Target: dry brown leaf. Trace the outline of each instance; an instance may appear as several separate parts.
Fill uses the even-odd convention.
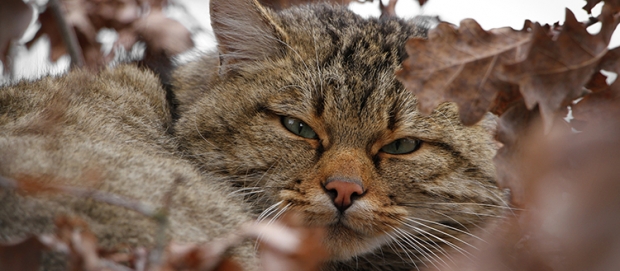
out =
[[[461,121],[468,126],[478,122],[491,107],[504,112],[505,107],[502,103],[494,102],[496,97],[500,97],[499,101],[509,104],[519,99],[519,95],[513,93],[517,90],[513,84],[504,82],[497,77],[495,71],[499,65],[514,62],[521,50],[529,41],[529,34],[526,27],[521,31],[505,28],[488,31],[483,30],[478,23],[471,19],[464,19],[457,30],[447,23],[438,24],[437,28],[430,31],[428,40],[417,38],[410,39],[407,43],[406,47],[409,57],[403,64],[403,69],[396,73],[397,77],[406,87],[417,95],[419,103],[419,109],[424,113],[428,114],[439,104],[446,101],[453,101],[458,104]]]
[[[388,4],[386,5],[384,5],[382,1],[379,1],[379,5],[381,13],[381,17],[395,17],[397,16],[395,8],[398,1],[399,0],[389,0]]]
[[[276,271],[286,271],[290,270],[307,271],[316,271],[320,270],[320,266],[330,257],[327,251],[323,244],[323,240],[325,235],[325,229],[321,228],[313,228],[303,227],[300,218],[294,214],[288,213],[281,220],[282,224],[278,223],[270,224],[258,224],[246,230],[258,238],[260,242],[259,254],[263,270]]]
[[[599,3],[604,0],[586,0],[587,2],[585,6],[582,8],[586,11],[590,14],[591,14],[591,9],[593,8]]]
[[[607,76],[603,75],[600,71],[593,74],[593,75],[590,80],[584,87],[590,91],[593,92],[599,92],[604,90],[608,88],[608,86],[606,82],[607,78]]]
[[[588,94],[576,104],[572,106],[572,110],[575,121],[571,121],[578,125],[577,129],[582,130],[587,123],[591,122],[595,123],[605,119],[614,119],[620,111],[620,80],[616,79],[611,85],[607,84],[598,72],[588,84],[593,93]],[[608,51],[601,61],[598,69],[610,71],[620,75],[620,46],[615,49]]]
[[[573,13],[566,9],[566,20],[558,37],[550,37],[540,25],[536,24],[532,25],[532,40],[525,49],[527,53],[518,63],[500,66],[498,71],[503,80],[519,85],[527,108],[531,110],[538,104],[546,128],[549,129],[558,112],[563,109],[575,99],[583,95],[582,88],[590,79],[595,72],[599,61],[606,54],[609,41],[602,30],[598,35],[590,35],[584,26],[577,21]]]
[[[585,10],[589,13],[591,13],[591,9],[595,7],[598,3],[602,2],[604,0],[586,0],[587,2],[585,6],[582,8]],[[619,7],[620,9],[620,1],[616,0],[605,0],[604,2],[609,5],[616,7],[615,9],[617,12]]]
[[[21,38],[31,22],[33,14],[33,10],[31,5],[26,4],[21,0],[4,0],[2,3],[2,7],[0,10],[0,24],[2,31],[0,31],[0,62],[5,63],[8,56],[10,47],[12,42]],[[4,65],[5,72],[9,70],[10,66]]]
[[[46,249],[45,245],[41,243],[37,237],[32,237],[23,241],[10,244],[4,244],[0,243],[0,270],[5,271],[36,271],[40,270],[41,253]]]
[[[523,141],[526,135],[530,133],[531,126],[539,121],[540,116],[537,110],[528,110],[522,100],[521,102],[513,106],[502,115],[499,120],[496,135],[496,140],[502,143],[503,146],[498,151],[494,158],[494,162],[497,169],[497,175],[498,183],[501,188],[509,188],[511,191],[510,203],[519,206],[523,204],[523,189],[522,184],[519,178],[519,173],[523,170],[516,161],[519,161],[522,157],[522,153],[524,145]]]
[[[175,20],[166,17],[162,10],[154,9],[147,16],[142,18],[134,24],[134,28],[137,34],[147,45],[147,50],[155,54],[162,52],[169,56],[172,56],[183,52],[193,47],[193,42],[191,38],[191,33],[182,24]]]
[[[99,67],[112,60],[113,55],[104,56],[101,51],[101,45],[96,41],[97,29],[91,23],[87,16],[83,0],[65,0],[59,2],[64,6],[65,16],[67,23],[74,28],[75,33],[82,51],[82,53],[88,67],[95,68]],[[58,27],[57,21],[49,6],[43,13],[39,14],[38,20],[42,25],[31,41],[25,44],[29,47],[36,42],[38,38],[45,35],[50,39],[50,60],[55,61],[68,52],[67,48],[63,40],[62,35]]]
[[[510,211],[499,224],[485,230],[491,230],[477,245],[478,250],[472,250],[473,258],[456,260],[452,267],[440,269],[444,271],[479,271],[540,270],[567,271],[590,270],[595,271],[620,270],[620,237],[617,233],[620,223],[620,181],[620,173],[617,169],[620,165],[620,121],[617,117],[589,127],[581,133],[575,133],[560,126],[555,126],[549,134],[544,135],[542,125],[534,123],[527,125],[530,131],[520,135],[520,156],[512,161],[516,172],[515,176],[522,187],[522,203],[519,210]]]
[[[194,47],[190,32],[180,23],[165,16],[162,9],[169,2],[165,0],[62,0],[61,2],[64,7],[67,23],[74,28],[83,56],[88,67],[95,68],[103,67],[114,58],[113,52],[105,56],[101,49],[101,45],[96,40],[97,32],[104,28],[113,28],[120,34],[115,46],[121,46],[128,50],[138,41],[145,41],[147,48],[146,59],[150,56],[157,56],[156,62],[163,56],[165,62],[170,62],[171,57]],[[38,16],[42,26],[33,39],[26,46],[31,46],[39,37],[46,35],[50,38],[51,46],[50,58],[53,62],[68,52],[57,26],[56,19],[48,9]]]
[[[446,24],[441,24],[429,33],[428,40],[414,38],[408,41],[406,46],[409,58],[403,62],[403,69],[397,72],[397,78],[418,96],[420,112],[428,114],[439,104],[446,101],[456,102],[459,106],[459,111],[462,122],[467,125],[475,124],[488,110],[500,115],[523,98],[528,109],[533,109],[537,104],[547,128],[551,126],[557,114],[563,113],[573,100],[583,95],[583,87],[597,70],[598,63],[606,52],[610,38],[618,23],[618,19],[614,14],[615,6],[606,4],[600,17],[602,24],[601,31],[595,35],[589,34],[584,25],[578,22],[570,11],[566,10],[566,20],[564,25],[554,27],[527,22],[521,32],[506,28],[485,31],[473,20],[463,20],[459,28],[455,29]]]
[[[117,30],[125,28],[129,26],[134,22],[139,19],[143,10],[139,3],[135,0],[86,0],[84,3],[85,9],[84,7],[85,13],[92,23],[92,24],[96,29],[107,28],[112,28]]]
[[[68,245],[70,250],[69,257],[70,270],[95,270],[99,265],[99,258],[97,248],[98,248],[97,239],[94,234],[89,228],[88,224],[79,218],[75,217],[60,216],[56,218],[55,222],[57,229],[56,235],[58,236],[59,240]]]

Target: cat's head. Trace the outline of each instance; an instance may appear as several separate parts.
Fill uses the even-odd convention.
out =
[[[250,0],[211,0],[211,18],[218,45],[218,52],[180,69],[176,76],[176,92],[186,99],[176,130],[183,148],[201,168],[231,181],[256,209],[262,220],[278,217],[285,211],[298,212],[308,225],[327,227],[326,245],[335,259],[345,260],[389,243],[392,248],[413,251],[420,258],[436,258],[439,253],[415,252],[414,247],[421,251],[438,251],[448,248],[460,249],[467,246],[462,239],[468,229],[477,227],[488,217],[498,213],[502,197],[495,184],[491,160],[495,150],[488,127],[483,123],[469,127],[461,126],[454,104],[443,104],[429,116],[420,115],[416,108],[416,98],[395,79],[394,73],[406,55],[403,47],[408,37],[424,35],[425,31],[409,21],[398,19],[364,19],[345,9],[323,5],[297,8],[275,13]]]

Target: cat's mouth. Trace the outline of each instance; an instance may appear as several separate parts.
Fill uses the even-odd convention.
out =
[[[289,206],[288,211],[299,214],[303,220],[306,226],[315,227],[323,227],[326,231],[326,235],[323,242],[334,260],[348,260],[355,256],[369,252],[388,242],[389,236],[387,233],[391,232],[394,227],[400,227],[398,220],[393,218],[400,216],[398,212],[393,213],[386,215],[385,209],[381,212],[373,212],[371,206],[363,206],[353,207],[345,212],[341,212],[328,208],[316,208],[319,206]]]
[[[331,254],[334,260],[348,260],[355,256],[370,252],[371,251],[386,243],[389,239],[385,233],[380,231],[374,233],[376,234],[369,235],[368,229],[361,229],[353,227],[345,222],[347,220],[339,220],[338,222],[331,224],[326,227],[326,235],[324,241],[325,246]]]

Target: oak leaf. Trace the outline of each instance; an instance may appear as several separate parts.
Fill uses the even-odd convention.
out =
[[[603,30],[595,35],[591,35],[582,24],[577,21],[573,13],[567,9],[565,22],[559,34],[555,37],[549,36],[547,31],[537,24],[533,24],[531,41],[524,50],[528,53],[518,59],[518,63],[500,66],[498,72],[503,80],[519,85],[522,94],[527,108],[531,110],[538,104],[546,129],[549,129],[556,114],[568,105],[575,99],[581,97],[583,93],[582,87],[587,83],[595,72],[599,61],[606,53],[609,40],[606,36],[606,28],[611,26],[603,24]]]
[[[514,92],[518,90],[514,85],[500,80],[496,74],[497,67],[502,64],[515,62],[523,46],[530,42],[527,26],[521,31],[505,28],[488,31],[483,30],[478,23],[471,19],[464,19],[456,30],[450,24],[441,23],[434,29],[430,31],[428,39],[413,38],[408,41],[406,47],[409,58],[403,62],[403,69],[396,73],[397,78],[410,90],[417,94],[420,112],[428,114],[439,104],[446,101],[453,101],[458,104],[461,121],[468,126],[479,121],[489,108],[497,108],[500,112],[505,110],[502,105],[495,102],[496,97],[500,97],[499,101],[508,100],[504,103],[510,103],[520,98]]]
[[[602,74],[598,71],[586,85],[592,93],[587,94],[579,102],[572,106],[572,111],[574,120],[570,122],[578,125],[583,123],[598,122],[605,119],[613,119],[620,111],[620,80],[616,79],[611,85],[607,85]],[[598,69],[610,71],[620,75],[620,46],[615,49],[608,51],[601,61]],[[574,127],[580,131],[584,126]]]

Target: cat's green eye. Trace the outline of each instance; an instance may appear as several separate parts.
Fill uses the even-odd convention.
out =
[[[318,138],[316,133],[309,125],[302,121],[298,119],[286,116],[281,118],[281,121],[284,127],[296,135],[300,136],[305,138],[314,139]]]
[[[389,154],[406,154],[411,153],[417,150],[420,144],[420,141],[415,139],[407,138],[402,138],[394,141],[382,147],[381,150],[382,151]]]

